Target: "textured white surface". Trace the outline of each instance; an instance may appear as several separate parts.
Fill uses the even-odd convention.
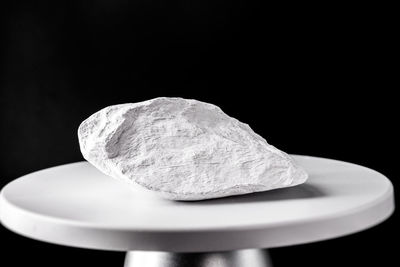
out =
[[[230,250],[248,248],[266,248],[310,242],[336,237],[360,231],[377,224],[389,216],[394,210],[393,188],[389,180],[376,171],[357,165],[339,161],[312,157],[294,156],[295,160],[311,175],[305,184],[294,187],[232,197],[193,202],[170,201],[150,192],[132,190],[120,182],[110,178],[86,162],[63,165],[29,174],[13,181],[3,188],[0,195],[0,220],[3,225],[20,234],[33,238],[54,243],[81,247],[112,250],[140,250],[189,252]]]
[[[217,106],[195,100],[162,97],[138,103],[109,106],[92,115],[81,124],[78,131],[81,151],[85,159],[107,175],[123,180],[161,194],[165,198],[177,200],[197,200],[249,193],[297,185],[306,181],[307,175],[303,169],[296,165],[290,156],[270,145],[247,125],[227,115]]]

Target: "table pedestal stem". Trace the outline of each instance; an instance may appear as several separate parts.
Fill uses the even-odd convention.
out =
[[[127,252],[125,260],[125,267],[250,267],[272,267],[267,250],[263,249],[247,249],[241,250],[219,252],[189,253],[182,253],[147,251],[131,251]]]

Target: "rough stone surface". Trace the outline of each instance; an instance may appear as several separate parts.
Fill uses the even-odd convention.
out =
[[[165,198],[176,200],[197,200],[222,197],[292,186],[305,182],[307,175],[303,169],[296,165],[290,156],[270,145],[247,125],[227,115],[217,106],[195,100],[162,97],[142,102],[109,106],[92,115],[80,125],[78,132],[81,151],[85,159],[107,175],[135,184],[160,194]]]

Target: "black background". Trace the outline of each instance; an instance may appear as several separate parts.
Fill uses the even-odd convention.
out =
[[[159,96],[177,96],[197,99],[218,105],[228,114],[248,124],[270,143],[289,153],[319,156],[348,161],[373,168],[389,177],[396,187],[399,173],[398,168],[398,106],[392,82],[394,71],[390,66],[393,61],[390,50],[393,35],[389,29],[391,21],[379,7],[362,5],[331,6],[282,4],[282,6],[268,5],[253,1],[144,1],[103,1],[14,2],[13,6],[0,6],[1,25],[0,60],[1,81],[0,94],[0,182],[1,186],[22,175],[44,168],[81,160],[76,131],[79,123],[91,114],[108,105],[140,101]],[[395,223],[398,219],[395,213],[389,220],[367,231],[338,239],[299,246],[272,249],[271,253],[276,267],[293,265],[300,266],[394,266],[396,256],[390,249],[398,243]],[[48,244],[28,239],[1,228],[0,233],[2,245],[1,260],[12,266],[36,265],[41,266],[123,266],[123,253],[78,249]]]

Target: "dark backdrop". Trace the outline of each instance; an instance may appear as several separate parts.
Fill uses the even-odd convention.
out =
[[[196,99],[219,105],[226,113],[247,123],[270,143],[287,152],[339,159],[367,166],[387,175],[396,186],[398,182],[398,132],[395,127],[398,122],[398,102],[391,91],[396,88],[389,82],[394,72],[388,65],[392,61],[389,49],[392,35],[386,30],[391,21],[375,6],[296,6],[292,5],[280,6],[264,5],[255,1],[154,1],[150,0],[120,1],[73,1],[49,3],[34,1],[14,2],[13,6],[1,6],[0,65],[1,82],[0,93],[0,186],[22,175],[44,168],[81,160],[76,132],[79,123],[91,114],[108,105],[120,103],[141,101],[159,96],[177,96]],[[396,258],[390,248],[398,243],[395,227],[396,213],[389,220],[370,230],[339,239],[272,250],[275,266],[364,266],[393,265]],[[1,227],[2,262],[15,261],[7,266],[55,266],[63,263],[68,266],[122,266],[123,254],[71,248],[38,242],[19,236]]]

